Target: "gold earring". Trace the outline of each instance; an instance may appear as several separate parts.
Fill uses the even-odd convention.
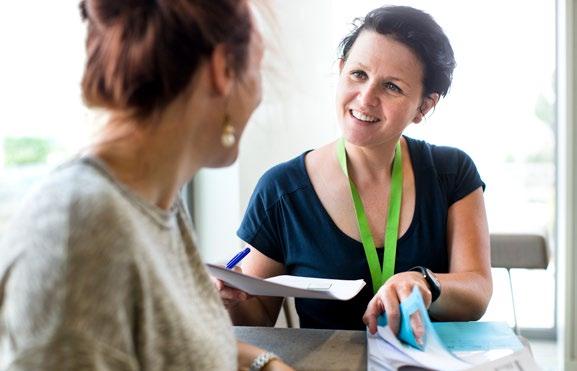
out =
[[[232,126],[230,118],[227,113],[225,117],[223,127],[223,131],[221,137],[221,143],[225,148],[229,148],[233,146],[234,145],[236,141],[235,132],[235,128]]]

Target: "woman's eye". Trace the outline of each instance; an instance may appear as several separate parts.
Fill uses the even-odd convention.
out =
[[[385,89],[392,91],[396,93],[401,93],[402,91],[398,86],[393,83],[389,82],[386,82],[384,85]]]
[[[366,78],[367,76],[365,72],[360,70],[355,70],[350,73],[353,78],[357,80],[362,80]]]

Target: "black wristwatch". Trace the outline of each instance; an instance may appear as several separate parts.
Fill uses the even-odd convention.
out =
[[[432,271],[425,267],[421,266],[415,266],[408,271],[415,271],[420,272],[427,283],[431,292],[432,296],[432,301],[430,302],[435,302],[441,294],[441,287],[440,283]]]

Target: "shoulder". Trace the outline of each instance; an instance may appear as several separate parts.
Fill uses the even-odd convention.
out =
[[[114,234],[121,225],[118,221],[122,216],[121,196],[110,181],[94,167],[81,160],[75,160],[56,169],[27,196],[19,210],[12,219],[0,245],[0,255],[13,257],[27,251],[33,254],[48,254],[68,259],[70,254],[88,250],[90,246],[106,246],[98,241]],[[97,255],[101,256],[111,249],[104,249]]]
[[[423,141],[407,138],[411,151],[413,166],[415,173],[421,173],[419,177],[421,184],[433,185],[430,182],[434,180],[438,184],[445,194],[449,206],[461,199],[480,187],[484,190],[485,186],[475,165],[471,158],[463,150],[448,146],[438,146],[427,143]]]
[[[72,204],[76,205],[80,203],[98,203],[113,197],[117,192],[116,188],[108,176],[90,161],[86,159],[81,158],[65,163],[54,170],[28,195],[25,206],[32,207],[40,200],[46,200],[52,208],[57,205],[68,206]]]
[[[21,210],[30,219],[41,218],[52,223],[66,223],[72,225],[104,218],[113,218],[120,208],[120,202],[123,198],[121,190],[105,173],[85,159],[77,159],[61,166],[51,173],[28,197]],[[110,219],[110,223],[115,221]]]
[[[113,338],[101,325],[104,317],[118,333],[129,330],[130,322],[124,320],[139,297],[139,257],[136,253],[135,232],[133,225],[139,221],[131,219],[120,189],[96,167],[80,160],[76,160],[57,169],[31,194],[5,234],[0,247],[0,299],[4,312],[3,322],[12,329],[15,338],[28,339],[30,334],[35,334],[35,344],[49,344],[53,336],[82,327],[82,331],[95,339],[104,339],[116,349],[120,338]],[[92,346],[76,342],[76,346]]]
[[[254,195],[258,195],[265,199],[265,203],[270,205],[286,195],[292,193],[310,185],[310,181],[306,172],[305,163],[305,157],[308,151],[292,159],[274,166],[266,171],[259,180],[255,188]]]
[[[266,171],[261,178],[262,182],[281,183],[297,183],[301,182],[305,174],[304,172],[304,159],[308,151],[294,158],[276,165]]]
[[[473,160],[467,153],[460,149],[455,147],[434,145],[422,140],[405,137],[413,158],[413,163],[417,166],[427,168],[433,167],[439,174],[454,174],[464,167],[474,166]]]
[[[29,302],[35,303],[41,295],[51,296],[51,310],[59,312],[58,306],[68,300],[66,308],[79,308],[86,304],[97,305],[98,300],[103,301],[112,288],[120,295],[127,293],[136,258],[130,246],[131,235],[125,232],[131,227],[114,214],[121,215],[121,197],[107,178],[96,168],[80,160],[75,160],[52,172],[28,197],[20,211],[11,222],[0,244],[0,277],[7,285],[4,293],[16,308],[27,307]],[[34,309],[27,313],[32,318],[42,318],[43,314]],[[91,295],[85,298],[86,289],[90,289]]]

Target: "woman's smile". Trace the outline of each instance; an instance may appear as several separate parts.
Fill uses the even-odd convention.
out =
[[[352,117],[357,120],[364,124],[368,124],[375,123],[382,121],[378,118],[370,115],[358,110],[353,109],[349,109],[349,112]]]

